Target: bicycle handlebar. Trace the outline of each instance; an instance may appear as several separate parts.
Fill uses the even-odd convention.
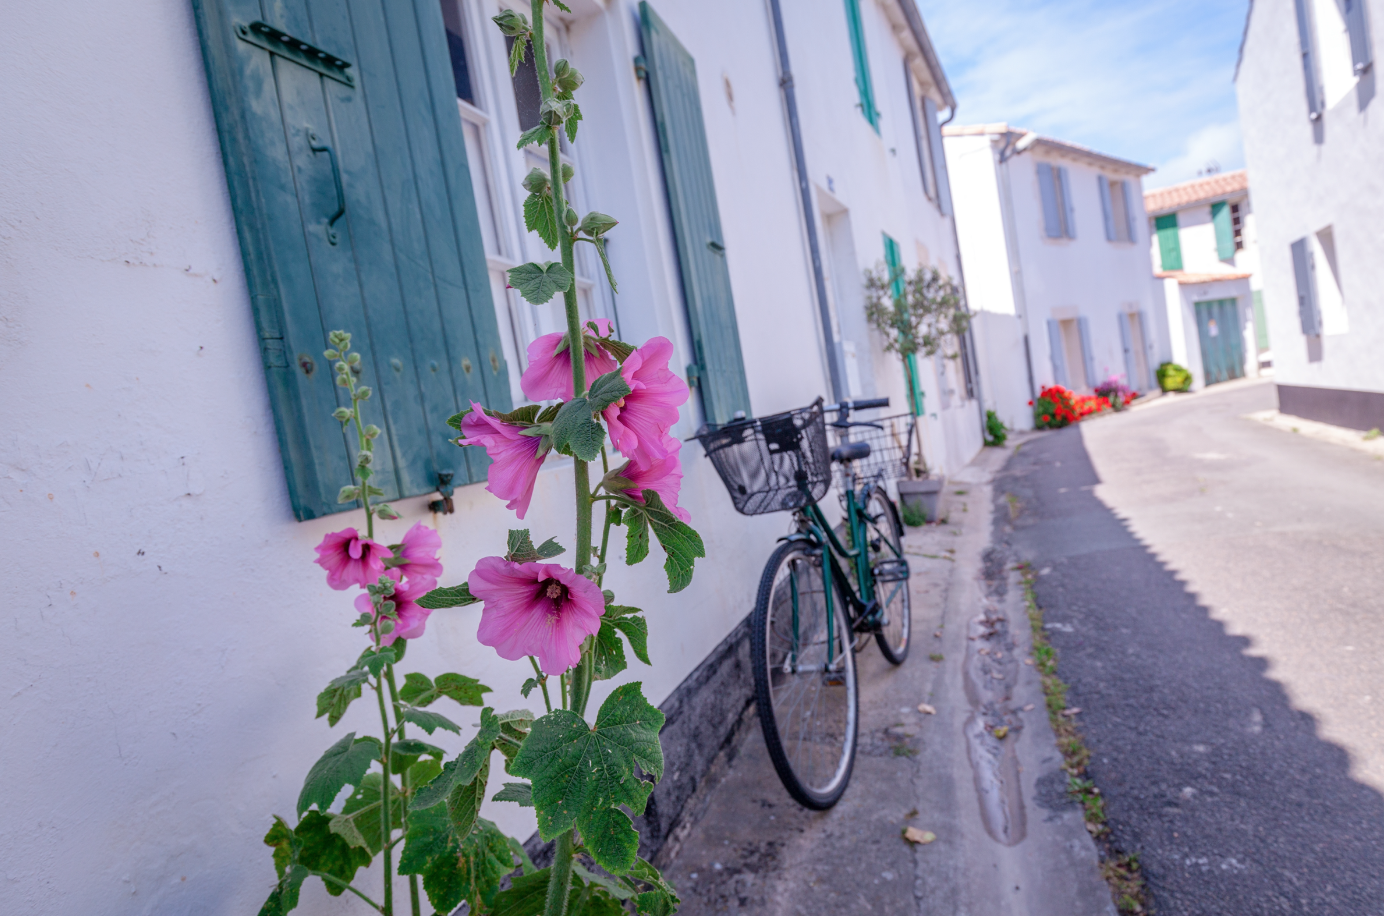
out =
[[[830,404],[823,407],[823,411],[840,411],[863,410],[888,407],[890,403],[889,397],[843,401],[836,404]]]

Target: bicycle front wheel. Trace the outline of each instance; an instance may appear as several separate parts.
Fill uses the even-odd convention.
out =
[[[875,572],[874,592],[883,616],[881,627],[875,634],[878,645],[888,661],[895,665],[901,665],[908,656],[911,632],[911,605],[907,563],[903,552],[902,525],[892,502],[882,488],[874,490],[866,506],[866,534],[872,568]]]
[[[821,549],[801,541],[790,541],[777,548],[763,572],[751,626],[751,652],[758,713],[769,755],[788,793],[803,806],[820,811],[834,805],[842,795],[851,776],[857,744],[858,718],[858,690],[852,634],[838,600],[833,602],[829,618]]]

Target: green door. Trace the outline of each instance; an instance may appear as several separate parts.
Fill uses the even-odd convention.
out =
[[[1237,299],[1231,298],[1195,303],[1205,382],[1209,385],[1243,376],[1244,352]]]

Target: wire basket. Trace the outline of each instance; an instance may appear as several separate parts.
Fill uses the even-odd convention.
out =
[[[831,481],[831,467],[821,398],[810,406],[767,417],[735,421],[715,428],[706,425],[696,435],[727,488],[737,511],[748,516],[798,509],[825,496]]]
[[[837,446],[847,441],[866,442],[871,446],[870,456],[854,461],[848,474],[846,465],[839,465],[836,471],[838,488],[843,491],[853,486],[852,473],[856,479],[865,480],[876,478],[895,479],[906,477],[914,446],[916,417],[911,414],[901,414],[865,421],[852,421],[867,425],[853,425],[843,428],[830,423]]]

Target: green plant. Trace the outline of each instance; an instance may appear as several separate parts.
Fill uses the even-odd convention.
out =
[[[885,350],[906,357],[915,353],[928,357],[937,354],[948,339],[956,339],[969,328],[970,316],[965,306],[959,286],[936,267],[919,267],[911,276],[900,266],[891,270],[882,263],[864,273],[867,321],[882,335]],[[956,358],[959,354],[946,354],[947,358]]]
[[[1156,376],[1162,390],[1166,392],[1185,391],[1189,390],[1192,383],[1192,375],[1187,369],[1173,362],[1162,362],[1156,370]]]
[[[1007,439],[1008,429],[993,409],[986,409],[985,445],[990,446],[1002,446]]]
[[[901,507],[901,516],[904,524],[910,527],[920,527],[926,524],[928,520],[926,513],[921,507],[909,502],[904,502]]]

